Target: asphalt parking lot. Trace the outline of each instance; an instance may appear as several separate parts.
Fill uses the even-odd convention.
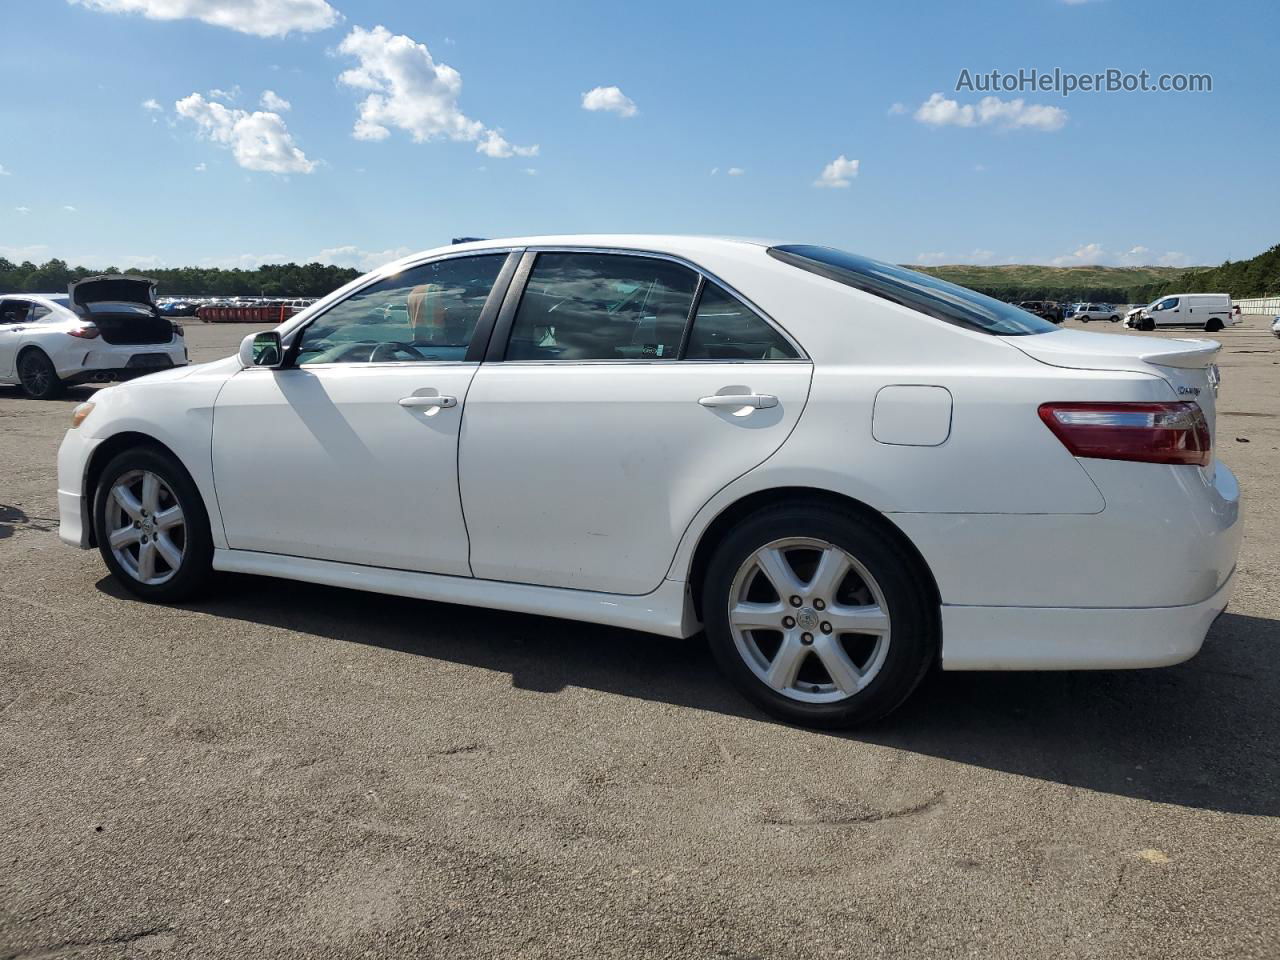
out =
[[[703,645],[587,625],[228,575],[208,600],[169,609],[135,602],[109,581],[97,552],[78,552],[57,541],[54,455],[73,406],[93,388],[42,404],[0,387],[0,958],[436,956],[459,957],[1280,957],[1280,343],[1252,316],[1222,333],[1219,454],[1241,478],[1248,526],[1235,599],[1193,661],[1145,672],[933,675],[900,713],[872,728],[840,736],[785,727],[752,710],[720,680]],[[230,354],[246,327],[187,324],[193,361]]]

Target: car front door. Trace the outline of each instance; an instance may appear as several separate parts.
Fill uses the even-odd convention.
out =
[[[655,256],[579,251],[527,252],[500,315],[488,353],[468,396],[460,454],[460,485],[471,546],[471,568],[478,578],[635,595],[651,592],[662,583],[686,525],[715,492],[768,458],[790,434],[807,400],[812,366],[787,336],[731,292],[685,265]]]
[[[229,548],[469,577],[468,546],[457,485],[457,448],[466,398],[490,327],[517,258],[503,253],[446,258],[409,268],[362,288],[324,312],[291,339],[284,369],[248,368],[230,379],[219,395],[214,413],[213,452],[216,495]]]

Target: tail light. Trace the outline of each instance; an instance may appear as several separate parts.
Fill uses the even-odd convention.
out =
[[[74,337],[85,339],[93,339],[100,336],[100,331],[93,323],[84,323],[80,327],[66,331],[68,334]]]
[[[1045,403],[1038,408],[1041,419],[1074,456],[1079,457],[1157,463],[1208,466],[1211,462],[1211,436],[1207,421],[1199,405],[1193,402],[1145,403],[1072,403]]]

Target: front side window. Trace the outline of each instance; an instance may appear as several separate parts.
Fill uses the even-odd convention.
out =
[[[329,309],[303,331],[297,361],[300,366],[334,363],[368,363],[464,360],[473,333],[493,285],[507,257],[506,253],[441,260],[407,269],[359,291]]]
[[[1000,336],[1015,336],[1051,332],[1058,329],[1054,324],[1022,309],[936,277],[818,245],[789,244],[768,248],[768,254],[785,263],[901,305],[945,322]]]
[[[615,254],[539,252],[517,309],[505,355],[505,360],[567,361],[676,359],[696,288],[698,275],[682,265],[658,258]]]
[[[1176,298],[1167,298],[1156,305],[1155,310],[1166,310],[1171,309],[1177,306],[1180,300]]]
[[[685,354],[685,359],[757,360],[797,359],[798,354],[780,333],[748,307],[714,283],[707,281],[699,301]]]

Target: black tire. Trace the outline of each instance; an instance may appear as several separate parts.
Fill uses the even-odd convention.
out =
[[[1145,331],[1154,331],[1155,327],[1154,320],[1147,318],[1140,322],[1139,329]]]
[[[1085,316],[1080,318],[1082,323],[1088,323],[1089,321],[1089,316]]]
[[[31,398],[45,400],[55,399],[64,393],[64,384],[58,376],[52,362],[44,352],[31,347],[18,357],[17,370],[23,391]]]
[[[1120,316],[1112,315],[1108,320],[1113,323],[1118,323],[1120,320]]]
[[[1206,322],[1204,329],[1207,332],[1217,332],[1223,329],[1223,322],[1215,317]]]
[[[711,650],[721,670],[745,697],[780,720],[809,727],[846,728],[880,719],[903,703],[938,659],[940,644],[939,612],[925,573],[899,542],[886,521],[877,521],[828,507],[782,504],[762,509],[739,523],[716,549],[701,587],[702,613]],[[784,538],[812,538],[836,545],[862,564],[878,584],[890,618],[889,646],[878,671],[859,692],[831,703],[806,703],[781,693],[757,677],[738,649],[729,622],[729,604],[738,572],[759,547]]]
[[[118,583],[139,598],[152,602],[170,603],[188,599],[206,588],[212,577],[213,546],[207,512],[195,483],[182,465],[169,454],[157,448],[142,446],[124,451],[112,458],[101,472],[94,496],[94,527],[97,544],[104,561]],[[110,545],[107,512],[111,489],[121,477],[133,471],[145,471],[155,474],[163,481],[182,510],[185,519],[182,541],[182,556],[179,565],[163,583],[151,584],[142,582],[120,563]]]

